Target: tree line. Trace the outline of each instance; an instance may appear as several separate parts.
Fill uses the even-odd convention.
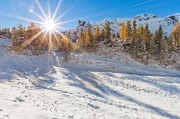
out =
[[[135,59],[141,60],[142,62],[146,64],[148,63],[150,59],[153,60],[161,62],[159,63],[167,64],[168,62],[168,58],[170,58],[172,54],[173,51],[179,53],[180,41],[180,23],[177,23],[174,28],[170,36],[169,37],[165,36],[164,37],[164,32],[162,26],[160,25],[158,29],[153,33],[150,31],[148,22],[145,26],[145,27],[141,26],[137,27],[136,20],[134,20],[132,24],[128,20],[126,24],[123,22],[121,23],[119,33],[115,34],[111,33],[110,23],[106,22],[105,27],[100,30],[99,26],[96,26],[96,29],[94,33],[92,30],[90,25],[87,29],[83,30],[85,31],[80,31],[79,34],[78,38],[77,47],[80,51],[90,51],[90,49],[95,50],[97,47],[97,43],[106,40],[106,42],[110,42],[113,40],[118,40],[124,42],[129,43],[129,50],[128,50],[132,57]]]
[[[122,22],[119,27],[119,33],[113,34],[111,31],[110,23],[106,21],[105,27],[100,29],[97,24],[95,31],[92,30],[91,26],[87,27],[86,29],[79,32],[77,42],[73,42],[69,33],[56,33],[51,36],[52,41],[50,44],[48,40],[49,36],[44,36],[44,35],[40,28],[33,23],[26,29],[20,24],[17,28],[13,27],[11,32],[12,36],[12,49],[16,51],[22,51],[22,49],[29,49],[34,52],[42,51],[46,51],[49,46],[63,52],[65,58],[67,61],[67,56],[68,52],[73,51],[96,51],[98,46],[98,42],[102,42],[110,43],[114,40],[121,41],[125,43],[128,43],[129,47],[129,52],[133,58],[138,59],[147,64],[149,59],[157,60],[163,63],[166,63],[166,59],[170,57],[173,51],[175,52],[179,52],[180,40],[180,23],[176,24],[170,36],[168,37],[164,35],[163,29],[161,25],[159,27],[155,32],[156,33],[151,33],[148,23],[145,27],[141,26],[137,27],[136,20],[134,20],[132,24],[128,20],[126,23]],[[41,33],[31,41],[30,39],[34,37],[37,33]]]
[[[31,23],[27,28],[27,29],[21,24],[20,23],[17,27],[13,27],[11,31],[12,36],[11,39],[12,40],[11,45],[11,51],[13,51],[17,53],[21,53],[25,51],[29,51],[33,53],[33,55],[38,55],[47,52],[52,53],[53,50],[56,49],[63,52],[65,60],[67,60],[67,55],[70,51],[74,51],[75,49],[75,45],[70,38],[70,34],[63,34],[59,32],[59,33],[56,32],[52,34],[46,33],[43,32],[39,26],[37,26],[33,23]]]
[[[11,37],[12,42],[11,49],[16,52],[21,52],[25,50],[31,50],[34,55],[38,55],[40,53],[45,51],[46,49],[47,51],[47,42],[45,42],[45,36],[44,36],[42,31],[40,27],[37,26],[33,23],[31,23],[28,27],[27,29],[21,24],[18,25],[18,27],[13,27],[11,31],[12,36]]]
[[[11,32],[9,28],[4,28],[0,29],[0,38],[11,38]]]

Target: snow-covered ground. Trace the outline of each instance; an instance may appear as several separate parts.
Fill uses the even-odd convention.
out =
[[[146,66],[134,61],[126,54],[122,53],[118,60],[114,59],[109,59],[94,55],[86,54],[76,54],[78,53],[71,54],[71,60],[67,63],[62,62],[62,58],[61,54],[54,52],[52,55],[48,54],[37,56],[26,56],[9,53],[1,47],[0,50],[0,119],[136,119],[134,118],[143,119],[180,119],[180,71],[165,69],[157,65],[150,65]],[[8,40],[0,40],[0,45],[4,44],[7,45],[11,42]]]

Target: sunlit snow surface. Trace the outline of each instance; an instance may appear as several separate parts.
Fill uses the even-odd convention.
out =
[[[180,72],[178,71],[168,69],[164,69],[157,65],[152,65],[146,66],[138,63],[132,60],[129,55],[122,53],[119,62],[115,59],[109,59],[98,56],[85,54],[71,54],[73,59],[66,63],[62,62],[62,56],[58,53],[53,53],[52,57],[50,57],[46,54],[37,56],[27,56],[11,54],[1,47],[0,50],[0,61],[4,61],[0,65],[0,119],[130,119],[134,118],[143,119],[150,119],[154,118],[159,119],[176,119],[180,118]],[[6,45],[10,44],[10,40],[4,40],[0,39],[0,45]]]

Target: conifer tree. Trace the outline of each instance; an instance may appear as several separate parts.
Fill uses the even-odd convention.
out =
[[[7,30],[7,37],[10,38],[11,37],[11,33],[9,27]]]
[[[136,25],[137,27],[136,20],[134,20],[133,22],[133,26],[132,37],[131,42],[133,45],[137,37],[137,32]]]
[[[173,39],[174,45],[174,46],[178,47],[176,46],[180,46],[180,23],[177,23],[174,28],[171,35]]]
[[[16,45],[15,46],[16,42],[16,31],[17,33],[16,27],[13,27],[11,31],[12,37],[12,47],[15,47]]]
[[[128,21],[126,25],[127,35],[128,38],[130,38],[132,33],[132,30],[130,21]]]
[[[158,38],[161,39],[163,38],[163,30],[161,25],[160,24],[158,31]]]
[[[138,54],[138,52],[139,40],[135,40],[132,47],[132,54],[133,58],[137,58]]]
[[[144,41],[146,45],[146,49],[148,52],[150,45],[151,35],[151,31],[149,29],[148,23],[147,23],[144,30],[143,37],[143,41]]]
[[[67,55],[69,51],[68,48],[68,39],[65,35],[61,40],[61,45],[63,57],[63,61],[66,62],[68,61],[68,59]]]
[[[99,31],[99,27],[97,25],[96,28],[95,37],[98,38],[100,34]]]
[[[167,62],[169,54],[168,53],[168,48],[167,39],[164,38],[162,41],[161,48],[161,53],[160,58],[161,56],[160,61],[161,63],[165,64]]]
[[[157,29],[153,35],[153,38],[152,38],[155,50],[156,50],[157,50],[157,46],[159,43],[158,39],[157,41],[158,37],[158,32]],[[158,51],[156,51],[156,52],[157,52]]]
[[[32,25],[28,26],[26,34],[28,40],[32,38],[33,38],[32,41],[28,42],[25,47],[30,49],[34,54],[39,54],[37,53],[41,50],[44,50],[45,49],[44,45],[45,46],[43,39],[44,38],[42,33],[40,32],[42,32],[40,28],[34,25],[36,24],[32,23],[30,24]],[[36,37],[34,37],[34,36],[38,35],[36,34],[40,34]]]
[[[161,49],[163,37],[163,31],[161,26],[159,26],[158,31],[157,29],[153,36],[154,46],[154,54],[155,56],[159,61],[161,54],[162,47]]]
[[[108,23],[110,22],[106,23],[105,28],[105,37],[109,39],[110,39],[111,33],[110,23]]]
[[[141,40],[142,42],[143,38],[144,30],[143,26],[139,26],[139,28],[137,30],[137,36],[138,40]]]
[[[124,37],[125,25],[123,21],[120,28],[120,38],[124,40],[125,36]]]
[[[20,47],[21,44],[26,41],[26,31],[22,25],[20,23],[17,28],[13,34],[12,40],[12,44],[13,50],[20,52],[19,51],[23,49]]]
[[[104,41],[105,35],[105,31],[106,30],[102,29],[100,35],[100,36]]]
[[[68,51],[72,51],[73,49],[73,43],[69,32],[67,35],[66,33],[68,47]]]
[[[78,41],[78,45],[81,51],[85,48],[85,36],[83,31],[82,30],[79,34]]]
[[[116,36],[118,40],[120,37],[118,32]]]
[[[157,36],[158,44],[159,54],[161,54],[161,48],[163,36],[163,30],[161,25],[160,24],[158,31],[158,38]]]
[[[93,42],[94,44],[93,39],[94,41],[92,31],[90,25],[86,30],[86,48],[89,49],[93,47]]]
[[[128,37],[127,34],[128,30],[127,32],[127,27],[125,25],[124,29],[124,33],[123,37],[124,35],[124,40]]]

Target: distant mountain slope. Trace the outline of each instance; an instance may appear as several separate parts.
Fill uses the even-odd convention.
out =
[[[160,25],[162,25],[164,32],[165,35],[168,36],[169,36],[174,26],[180,19],[180,13],[175,13],[177,14],[170,15],[165,18],[159,18],[155,15],[153,14],[140,14],[132,18],[123,18],[109,19],[105,19],[99,22],[94,22],[96,23],[91,24],[88,22],[81,20],[78,21],[78,25],[77,28],[65,31],[66,33],[70,33],[73,40],[77,40],[78,36],[78,34],[81,30],[85,30],[88,26],[91,26],[94,32],[97,25],[102,29],[104,27],[106,22],[109,22],[112,30],[111,32],[114,33],[119,33],[120,26],[122,22],[125,22],[125,24],[128,20],[132,23],[135,18],[137,22],[137,27],[142,26],[140,25],[145,26],[147,22],[152,33],[153,33],[157,30]]]

